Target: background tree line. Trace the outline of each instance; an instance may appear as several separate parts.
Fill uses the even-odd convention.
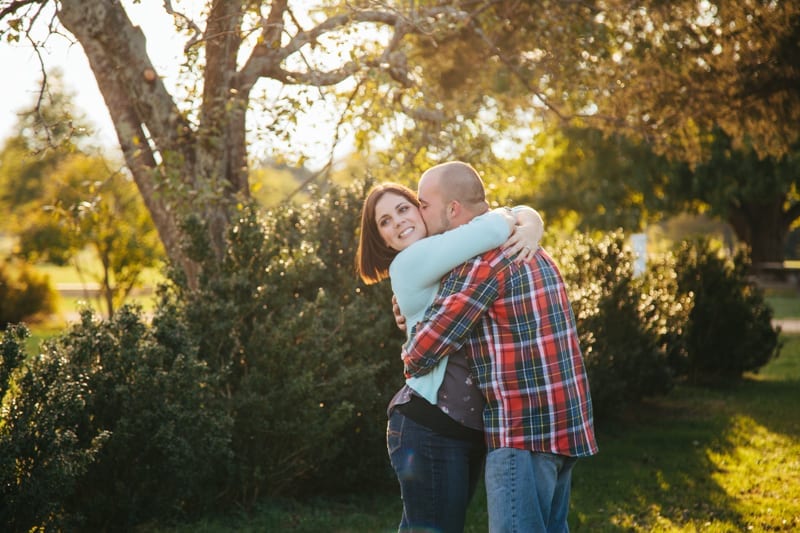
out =
[[[33,30],[46,22],[71,34],[86,53],[114,124],[123,157],[172,263],[180,264],[191,281],[197,278],[196,266],[184,256],[179,245],[183,217],[201,211],[218,259],[224,254],[223,237],[241,199],[250,196],[247,116],[253,118],[252,130],[269,139],[292,130],[294,99],[252,97],[260,86],[279,94],[283,86],[314,89],[303,98],[334,96],[343,99],[340,123],[355,131],[359,151],[378,136],[396,143],[384,165],[395,175],[416,172],[430,160],[461,159],[488,167],[498,159],[493,139],[518,135],[523,148],[544,119],[646,141],[656,152],[693,166],[709,159],[713,140],[724,134],[741,154],[717,149],[717,157],[747,157],[774,162],[758,166],[771,188],[745,188],[740,199],[757,192],[764,197],[750,198],[777,230],[790,225],[796,185],[777,168],[791,167],[798,137],[798,6],[792,2],[632,2],[624,0],[597,2],[522,2],[515,0],[480,0],[371,3],[324,1],[302,6],[285,0],[266,2],[208,1],[198,13],[187,4],[169,3],[164,9],[187,42],[180,79],[186,89],[178,93],[165,86],[147,52],[145,34],[128,19],[124,3],[6,0],[0,9],[4,40],[34,39]],[[775,242],[748,225],[754,218],[731,212],[741,237],[752,246],[755,261],[780,259],[781,247],[760,250],[761,243]],[[697,181],[714,180],[701,174]]]

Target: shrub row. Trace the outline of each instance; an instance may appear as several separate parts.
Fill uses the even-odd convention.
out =
[[[148,327],[136,308],[124,308],[109,321],[97,322],[87,310],[80,322],[63,335],[45,343],[40,354],[24,359],[19,346],[28,333],[20,325],[7,329],[2,342],[2,427],[0,431],[0,521],[8,531],[29,531],[41,526],[44,530],[97,531],[129,527],[155,516],[169,516],[200,509],[215,496],[229,457],[230,422],[218,405],[215,378],[199,358],[192,339],[166,308],[160,311]]]
[[[635,257],[622,231],[616,231],[597,238],[581,235],[558,247],[554,253],[569,287],[589,376],[596,416],[602,418],[619,412],[626,404],[669,391],[676,381],[712,385],[740,378],[745,371],[756,371],[780,352],[779,331],[771,325],[772,312],[765,301],[763,291],[747,277],[750,265],[746,252],[739,251],[731,256],[708,239],[682,242],[676,251],[649,260],[647,270],[637,277],[633,267]]]

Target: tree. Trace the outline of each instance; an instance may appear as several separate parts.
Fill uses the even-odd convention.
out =
[[[520,177],[510,190],[518,200],[535,204],[554,220],[570,220],[581,230],[613,230],[621,226],[629,231],[638,231],[668,215],[681,212],[702,213],[726,221],[733,229],[739,241],[748,245],[753,263],[783,261],[784,245],[790,229],[800,216],[798,152],[793,151],[781,157],[761,156],[750,146],[735,147],[731,138],[719,129],[701,138],[710,157],[692,167],[687,162],[673,161],[655,153],[650,145],[618,135],[606,136],[596,129],[567,128],[562,130],[549,130],[535,137],[530,146],[515,160],[507,165],[510,173]]]
[[[398,138],[405,144],[378,163],[407,176],[431,161],[460,157],[481,166],[494,164],[497,141],[539,127],[539,116],[644,138],[662,152],[695,162],[703,158],[699,133],[719,124],[738,147],[748,134],[758,155],[782,156],[797,139],[800,97],[797,63],[800,7],[796,2],[679,1],[523,2],[516,0],[474,0],[371,3],[320,0],[309,8],[288,0],[257,2],[210,0],[196,8],[204,20],[185,15],[165,1],[165,11],[187,39],[184,73],[187,87],[202,87],[202,92],[169,93],[146,51],[144,34],[128,20],[124,4],[90,0],[7,0],[0,9],[0,19],[9,23],[3,37],[13,39],[28,35],[32,24],[46,20],[44,6],[57,6],[57,20],[83,47],[110,112],[125,159],[171,259],[195,280],[196,266],[180,248],[183,221],[189,213],[203,220],[218,257],[223,257],[225,229],[240,200],[249,197],[247,123],[256,87],[269,87],[270,117],[278,130],[290,124],[301,101],[288,100],[279,92],[288,86],[318,89],[321,94],[339,93],[351,108],[342,117],[354,130],[360,147],[380,137]]]
[[[191,93],[182,101],[168,91],[147,53],[145,34],[130,22],[123,3],[98,0],[37,1],[11,0],[0,7],[0,19],[8,22],[7,40],[28,35],[32,25],[45,18],[45,7],[56,6],[54,24],[60,23],[83,47],[111,116],[125,161],[138,187],[171,260],[182,267],[190,280],[196,279],[196,265],[188,259],[180,245],[183,219],[191,213],[204,222],[218,259],[224,255],[224,232],[239,202],[248,197],[247,113],[255,86],[268,79],[280,86],[292,85],[322,88],[380,73],[383,82],[410,86],[409,70],[398,45],[406,34],[435,25],[444,14],[466,19],[471,14],[448,5],[373,6],[370,2],[320,2],[313,8],[285,0],[269,2],[214,0],[202,4],[203,21],[197,21],[172,8],[172,2],[165,2],[165,14],[174,17],[176,28],[187,36],[185,75],[200,74],[192,82],[202,87],[202,93]],[[336,56],[333,43],[347,43],[347,39],[356,39]],[[276,105],[275,114],[296,112]],[[366,25],[375,30],[368,38],[362,30]]]
[[[749,144],[760,157],[771,156],[779,157],[789,152],[800,136],[797,124],[800,117],[800,6],[797,2],[776,2],[717,0],[710,2],[649,2],[643,7],[612,6],[600,15],[603,27],[609,31],[608,43],[615,43],[599,72],[603,86],[610,96],[605,103],[599,99],[598,107],[609,110],[620,109],[629,123],[645,132],[644,136],[666,151],[679,145],[689,161],[703,158],[702,133],[719,126],[738,146]],[[620,90],[609,90],[610,84],[616,84]]]
[[[671,193],[671,185],[677,173],[685,170],[685,165],[672,163],[668,159],[653,152],[652,146],[618,135],[606,136],[595,128],[549,128],[534,136],[521,155],[506,163],[507,170],[513,178],[512,184],[505,187],[505,193],[519,201],[531,203],[548,215],[549,224],[561,222],[568,231],[576,229],[583,231],[601,230],[605,232],[623,228],[628,232],[642,232],[647,225],[658,221],[667,215],[687,208],[688,200]]]
[[[439,109],[456,108],[458,122],[471,125],[491,123],[497,131],[506,133],[520,126],[539,128],[539,117],[647,140],[661,152],[694,162],[704,156],[701,133],[718,126],[732,138],[736,146],[748,140],[760,157],[785,155],[800,136],[797,124],[800,117],[800,3],[723,0],[697,2],[692,0],[633,2],[629,0],[606,0],[582,2],[530,2],[508,1],[485,2],[478,16],[461,22],[457,31],[439,38],[425,34],[415,41],[412,59],[426,88],[419,96],[434,101]],[[436,139],[430,132],[416,132],[411,135]]]
[[[50,261],[57,264],[71,263],[82,274],[87,273],[98,282],[107,314],[110,318],[116,309],[130,294],[137,285],[145,268],[154,266],[163,256],[153,225],[130,178],[120,171],[111,169],[108,162],[101,157],[76,153],[66,158],[47,177],[40,201],[29,206],[19,229],[21,254],[29,259]],[[99,270],[81,265],[80,252],[87,249],[92,252],[91,257],[99,263]]]
[[[613,229],[620,226],[636,230],[673,210],[708,211],[730,222],[740,239],[751,246],[753,262],[781,260],[785,231],[794,223],[795,185],[790,171],[799,138],[800,94],[799,68],[800,3],[794,2],[684,1],[670,2],[613,0],[601,2],[487,2],[478,16],[460,23],[448,36],[420,35],[410,39],[409,61],[414,64],[421,86],[417,99],[434,103],[440,122],[403,123],[381,162],[395,174],[406,168],[420,169],[433,160],[457,158],[470,161],[497,186],[496,192],[506,200],[529,201],[560,216],[566,227]],[[734,157],[724,163],[711,140],[719,134],[727,138]],[[371,118],[374,135],[386,135],[381,113],[359,113]],[[735,167],[746,153],[748,176],[719,170]]]
[[[750,250],[750,260],[756,264],[764,262],[782,262],[785,254],[785,243],[790,230],[800,217],[800,154],[798,147],[781,156],[761,156],[747,139],[737,146],[729,135],[718,129],[705,138],[711,156],[701,163],[691,172],[684,172],[679,180],[675,180],[673,186],[684,198],[699,200],[709,207],[710,214],[719,216],[729,223],[740,241],[747,244]]]
[[[13,233],[18,223],[25,218],[17,216],[30,206],[40,204],[48,175],[66,158],[77,150],[79,145],[85,144],[89,129],[83,117],[73,104],[73,96],[63,87],[61,73],[54,70],[46,76],[48,87],[29,108],[20,110],[14,129],[14,135],[5,140],[0,150],[0,209],[11,216],[3,217],[3,229]]]
[[[133,183],[124,170],[113,170],[113,164],[102,155],[89,155],[96,150],[86,140],[89,129],[78,110],[73,106],[73,95],[63,89],[59,72],[48,74],[49,89],[35,104],[19,113],[15,134],[8,139],[0,151],[0,205],[8,215],[5,219],[5,230],[18,238],[18,253],[30,261],[46,260],[60,265],[71,263],[82,277],[84,273],[96,279],[109,317],[136,286],[144,269],[154,265],[163,257],[154,228]],[[92,263],[99,262],[99,270],[92,265],[85,268],[82,251],[91,250]]]

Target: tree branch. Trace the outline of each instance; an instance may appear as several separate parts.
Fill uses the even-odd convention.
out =
[[[2,20],[9,16],[14,15],[23,8],[32,4],[41,4],[41,0],[14,0],[7,6],[0,9],[0,20]]]
[[[339,68],[328,71],[310,70],[306,72],[293,72],[280,67],[283,61],[306,45],[315,43],[322,35],[344,28],[353,23],[378,23],[396,27],[402,20],[398,13],[367,10],[354,10],[348,13],[333,15],[310,30],[304,30],[298,24],[298,31],[284,47],[280,46],[279,32],[283,31],[282,17],[288,10],[285,0],[274,4],[263,27],[261,42],[255,46],[251,55],[239,73],[238,90],[248,92],[261,77],[269,77],[288,84],[306,83],[318,86],[328,86],[337,84],[358,71],[362,65],[374,66],[381,64],[369,60],[366,55],[357,62],[349,62]]]
[[[183,20],[189,28],[193,31],[194,35],[189,40],[184,47],[184,52],[188,52],[193,47],[203,39],[203,32],[192,19],[184,14],[173,9],[171,0],[163,0],[166,12],[177,19]]]

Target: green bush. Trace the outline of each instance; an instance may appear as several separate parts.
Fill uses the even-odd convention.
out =
[[[632,252],[622,232],[614,232],[596,240],[586,235],[580,235],[556,249],[553,255],[560,267],[570,293],[590,383],[595,415],[601,417],[616,413],[623,407],[644,397],[668,392],[673,383],[670,362],[675,352],[680,352],[680,332],[686,319],[687,299],[675,299],[677,281],[667,265],[651,265],[646,275],[634,276]]]
[[[44,343],[42,353],[25,361],[19,354],[20,335],[14,329],[4,337],[4,369],[13,367],[4,399],[3,424],[0,433],[0,456],[2,460],[2,521],[12,531],[26,531],[38,526],[55,529],[105,530],[125,528],[147,520],[178,516],[209,504],[220,488],[219,480],[228,464],[230,422],[215,404],[214,387],[206,366],[195,358],[195,345],[174,317],[174,310],[162,308],[150,328],[143,322],[138,309],[123,307],[110,321],[96,322],[90,312],[84,311],[81,322],[62,335]]]
[[[685,336],[686,356],[676,369],[692,383],[710,383],[740,378],[745,371],[756,371],[779,353],[780,347],[778,331],[771,326],[772,312],[764,298],[763,291],[748,279],[750,264],[745,252],[739,251],[729,258],[708,239],[682,243],[677,255],[679,289],[682,294],[692,295],[693,303]]]
[[[262,217],[254,208],[244,208],[230,231],[226,255],[221,264],[210,255],[197,219],[187,226],[194,238],[190,251],[203,268],[198,289],[191,290],[179,282],[173,289],[184,320],[199,343],[199,353],[223,379],[222,389],[234,424],[233,441],[235,468],[229,483],[232,497],[240,504],[251,505],[259,495],[289,495],[338,490],[360,490],[393,481],[385,450],[385,408],[394,391],[402,384],[402,365],[399,356],[403,338],[393,321],[389,283],[365,288],[356,278],[353,267],[360,210],[365,192],[363,186],[343,190],[335,189],[313,204],[289,208]]]
[[[77,517],[69,516],[65,509],[66,500],[79,491],[80,480],[108,437],[104,430],[89,436],[80,426],[86,412],[87,386],[82,377],[70,374],[66,369],[68,362],[59,357],[38,356],[25,363],[24,342],[29,333],[25,327],[12,325],[4,332],[2,344],[2,424],[0,428],[0,521],[6,530],[14,532],[30,531],[42,525],[56,529],[71,529],[77,526]]]
[[[48,313],[53,312],[54,294],[47,277],[36,274],[31,267],[21,263],[17,270],[16,276],[11,274],[7,264],[0,262],[0,329],[4,329],[8,324],[20,322],[40,313]]]

